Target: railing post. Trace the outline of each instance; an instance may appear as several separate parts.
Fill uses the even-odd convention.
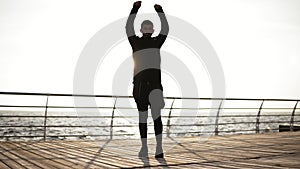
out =
[[[170,123],[171,111],[172,113],[173,106],[175,99],[174,97],[170,108],[170,110],[168,115],[167,128],[167,137],[171,136],[170,135],[170,125],[171,127]]]
[[[114,106],[112,112],[111,120],[110,129],[110,139],[114,138],[113,137],[113,127],[114,113],[116,107],[117,97],[116,97],[114,102]]]
[[[49,95],[47,95],[46,104],[44,116],[44,131],[43,140],[46,141],[47,133],[46,129],[47,131],[47,116],[48,102]]]
[[[295,111],[297,107],[297,105],[299,101],[297,101],[295,105],[291,115],[290,126],[290,131],[294,131],[293,125],[294,123],[294,117]]]
[[[265,100],[263,98],[263,100],[260,106],[256,119],[256,133],[259,133],[260,129],[259,130],[260,120],[260,115],[263,104]]]
[[[218,129],[218,122],[220,110],[223,102],[223,99],[222,99],[219,105],[216,118],[215,123],[215,135],[217,136],[219,132]]]

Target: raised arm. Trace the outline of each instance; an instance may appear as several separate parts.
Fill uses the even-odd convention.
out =
[[[167,19],[163,10],[161,6],[157,4],[155,4],[154,7],[156,11],[157,12],[161,22],[161,30],[158,36],[157,37],[157,38],[160,42],[159,46],[163,46],[162,45],[166,39],[169,32],[169,25]]]
[[[155,4],[154,7],[156,11],[157,12],[161,22],[161,29],[160,34],[167,35],[168,35],[169,29],[169,25],[167,19],[161,6],[157,4]]]
[[[134,2],[134,3],[129,16],[126,23],[126,33],[128,38],[134,36],[135,36],[134,23],[134,21],[136,17],[136,15],[141,5],[141,1],[138,1]]]

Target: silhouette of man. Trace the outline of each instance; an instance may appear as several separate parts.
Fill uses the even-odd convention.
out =
[[[140,31],[143,35],[139,37],[135,35],[134,26],[134,21],[137,13],[141,5],[141,1],[136,1],[134,3],[126,24],[126,32],[128,39],[133,51],[134,71],[133,83],[134,85],[132,93],[138,108],[139,114],[139,128],[142,146],[138,154],[139,157],[148,157],[147,138],[147,129],[148,107],[149,104],[151,108],[151,113],[154,123],[154,127],[156,139],[156,147],[155,158],[163,158],[164,156],[162,145],[162,135],[163,127],[161,119],[161,109],[164,107],[165,103],[163,99],[163,87],[161,83],[161,74],[160,65],[161,61],[160,54],[160,49],[167,37],[169,30],[169,26],[165,15],[161,6],[157,4],[153,5],[161,21],[161,30],[158,36],[154,37],[151,37],[154,31],[153,24],[150,20],[145,20],[142,22]]]

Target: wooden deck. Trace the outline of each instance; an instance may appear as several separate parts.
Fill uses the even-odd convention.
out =
[[[259,134],[216,136],[209,137],[206,141],[201,141],[200,137],[186,137],[164,138],[163,142],[165,153],[165,159],[156,160],[153,156],[153,150],[155,146],[155,138],[150,138],[148,143],[149,147],[149,159],[138,159],[137,154],[140,147],[140,141],[133,139],[98,141],[63,141],[29,142],[0,142],[0,168],[97,168],[142,168],[146,166],[150,166],[154,168],[276,168],[300,168],[300,131],[296,132],[286,132]]]

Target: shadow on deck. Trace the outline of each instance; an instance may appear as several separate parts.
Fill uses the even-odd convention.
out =
[[[139,159],[137,156],[140,146],[140,140],[136,139],[92,141],[50,141],[20,142],[12,141],[0,143],[0,168],[142,168],[148,166],[155,168],[252,168],[299,168],[300,164],[300,132],[280,132],[278,133],[252,134],[217,136],[212,136],[201,141],[200,137],[172,137],[174,138],[165,137],[163,141],[165,153],[165,158],[158,160],[154,159],[155,142],[155,138],[149,138],[148,144],[149,146],[149,159]]]

